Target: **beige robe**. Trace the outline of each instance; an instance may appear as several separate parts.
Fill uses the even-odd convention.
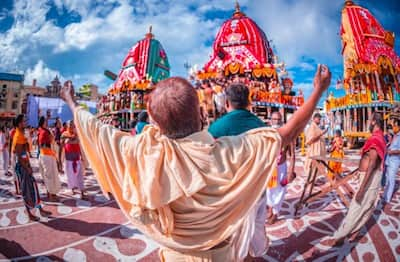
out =
[[[373,214],[376,208],[377,204],[379,200],[379,192],[381,188],[382,170],[375,170],[372,176],[371,182],[369,183],[360,204],[356,202],[355,198],[360,188],[356,192],[349,206],[348,211],[337,230],[334,234],[333,238],[338,239],[345,238],[358,231],[365,225]],[[359,172],[362,178],[365,179],[365,172]]]
[[[263,193],[269,178],[272,174],[281,145],[281,139],[276,130],[269,128],[254,129],[239,136],[225,137],[216,140],[205,130],[181,139],[170,139],[160,133],[157,127],[147,125],[140,135],[134,136],[103,124],[88,112],[80,108],[74,112],[74,119],[82,147],[104,193],[111,192],[122,210],[135,226],[149,237],[166,247],[178,252],[195,252],[208,250],[232,236],[247,218],[249,212]]]
[[[324,138],[323,135],[320,139],[307,147],[306,155],[305,166],[304,166],[306,174],[308,175],[309,169],[310,169],[311,161],[310,157],[316,156],[320,156],[325,157],[326,155],[326,151]],[[307,130],[305,134],[306,144],[312,139],[320,135],[324,132],[312,121],[309,128]]]

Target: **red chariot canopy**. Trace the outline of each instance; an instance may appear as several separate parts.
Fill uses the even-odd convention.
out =
[[[232,17],[224,22],[216,36],[213,46],[213,51],[210,60],[204,65],[204,72],[216,72],[220,70],[224,70],[226,71],[229,66],[229,70],[232,74],[252,71],[253,69],[268,68],[273,69],[272,61],[273,57],[273,53],[265,34],[255,22],[240,11],[238,4],[236,10]]]

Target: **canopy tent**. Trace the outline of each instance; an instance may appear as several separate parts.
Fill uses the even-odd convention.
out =
[[[27,124],[34,127],[38,127],[38,121],[40,116],[46,116],[48,111],[50,112],[50,119],[49,126],[53,123],[56,117],[60,117],[63,122],[73,119],[73,116],[71,111],[67,105],[62,99],[58,98],[37,97],[33,96],[29,96],[28,101],[27,120]],[[89,101],[85,101],[82,100],[77,102],[86,106],[91,113],[96,114],[96,102]]]

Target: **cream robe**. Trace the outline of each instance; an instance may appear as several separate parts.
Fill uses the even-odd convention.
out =
[[[272,174],[281,145],[281,139],[276,130],[269,128],[260,128],[251,130],[239,136],[223,137],[215,141],[207,131],[198,132],[181,139],[170,139],[160,133],[156,127],[147,125],[140,135],[134,136],[103,124],[87,111],[80,108],[74,112],[74,120],[82,147],[104,193],[111,192],[122,210],[135,226],[149,237],[166,247],[179,252],[192,252],[208,250],[230,237],[243,224],[251,210],[263,193],[269,178]]]
[[[320,156],[325,157],[326,155],[326,151],[324,138],[323,135],[320,139],[307,147],[305,166],[304,166],[306,174],[308,175],[309,169],[311,164],[311,160],[310,157],[316,156]],[[305,139],[307,144],[312,138],[313,138],[318,136],[322,134],[323,131],[312,121],[309,128],[307,130],[305,134]]]

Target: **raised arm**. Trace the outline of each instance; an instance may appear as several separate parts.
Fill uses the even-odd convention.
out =
[[[318,102],[324,91],[329,87],[331,79],[331,73],[326,65],[318,65],[318,67],[314,79],[314,87],[313,91],[311,95],[301,107],[297,110],[289,121],[284,125],[278,129],[278,131],[282,139],[282,147],[284,147],[296,138],[303,130],[311,117]]]
[[[128,143],[132,141],[133,137],[110,126],[102,123],[94,116],[77,105],[74,99],[74,92],[71,81],[67,81],[62,89],[60,93],[62,98],[69,106],[74,116],[74,121],[81,146],[93,169],[104,192],[112,192],[111,187],[114,187],[114,193],[117,189],[122,191],[123,177],[127,168],[127,151],[129,148]],[[70,141],[62,141],[68,143],[72,143],[71,138],[66,138]]]

